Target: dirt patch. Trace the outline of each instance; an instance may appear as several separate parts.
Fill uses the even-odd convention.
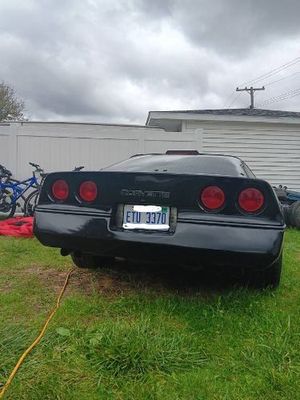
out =
[[[76,269],[70,281],[70,290],[79,290],[87,294],[94,292],[100,293],[107,296],[118,296],[127,293],[138,293],[154,295],[160,295],[177,294],[184,297],[197,296],[204,298],[210,298],[215,296],[235,285],[235,281],[231,279],[229,271],[193,271],[185,269],[179,267],[153,264],[127,263],[117,262],[109,268],[94,270],[86,270]]]
[[[5,281],[7,282],[1,282],[0,289],[0,293],[5,294],[11,292],[13,284],[9,281]]]
[[[66,277],[67,272],[63,271],[59,271],[55,269],[48,267],[50,268],[42,268],[36,265],[33,265],[21,271],[20,270],[17,272],[27,277],[29,276],[27,275],[32,275],[36,277],[38,277],[39,280],[43,282],[45,286],[54,288],[55,290],[59,290],[62,286]]]
[[[215,274],[210,271],[189,271],[171,266],[167,266],[127,263],[117,262],[108,268],[92,270],[75,268],[70,279],[67,290],[69,292],[80,292],[86,295],[90,295],[96,293],[110,297],[119,296],[125,293],[144,293],[158,295],[174,293],[184,296],[189,296],[193,295],[200,296],[205,298],[215,296],[233,283],[229,280],[228,282],[228,273],[224,274]],[[63,286],[68,271],[59,271],[53,268],[42,268],[37,265],[33,265],[21,271],[19,269],[17,274],[22,274],[28,278],[28,275],[32,275],[38,278],[42,283],[45,286],[59,292]]]
[[[92,270],[75,268],[70,278],[67,290],[69,292],[80,292],[89,295],[94,293],[98,293],[109,297],[114,296],[119,296],[125,293],[134,292],[165,292],[165,282],[162,278],[161,271],[149,270],[143,266],[124,264],[118,264],[105,269],[100,269]],[[64,284],[68,271],[59,271],[50,267],[48,268],[42,268],[37,265],[32,265],[29,267],[17,273],[27,277],[31,275],[38,278],[42,283],[45,286],[59,292]]]
[[[75,268],[70,278],[67,291],[80,292],[89,295],[96,292],[100,292],[106,294],[119,294],[130,289],[130,285],[124,282],[117,277],[105,272],[96,270],[82,269]],[[37,277],[46,287],[50,287],[59,292],[64,284],[68,271],[61,271],[51,268],[42,268],[36,265],[33,265],[23,270],[18,272],[27,277],[30,275]]]
[[[88,295],[95,293],[101,293],[107,295],[119,295],[130,290],[130,286],[120,279],[120,277],[111,275],[109,272],[105,272],[100,270],[88,270],[75,269],[72,275],[69,285],[69,290],[73,290],[82,292]]]
[[[119,295],[130,291],[132,288],[127,282],[123,281],[118,277],[103,273],[98,273],[97,276],[97,281],[96,288],[97,286],[97,291],[100,292],[107,294],[107,295],[112,294]]]

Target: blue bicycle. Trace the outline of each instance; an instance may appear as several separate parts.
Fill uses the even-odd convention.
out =
[[[4,167],[0,165],[0,219],[12,217],[15,213],[17,206],[20,206],[20,201],[26,202],[25,193],[30,189],[37,189],[41,186],[37,178],[43,176],[43,169],[37,164],[29,162],[29,164],[35,168],[31,177],[22,181],[19,181],[12,178],[12,173]]]
[[[40,172],[41,180],[37,188],[38,189],[33,190],[26,198],[25,202],[24,203],[24,207],[23,211],[25,216],[34,216],[35,209],[38,203],[40,191],[47,174],[40,171],[43,171],[42,169],[38,169],[39,173]],[[78,166],[73,169],[73,171],[77,172],[81,171],[84,167],[85,166]]]

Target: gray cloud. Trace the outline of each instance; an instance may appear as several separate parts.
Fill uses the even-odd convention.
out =
[[[220,107],[228,105],[234,98],[229,96],[237,84],[255,77],[299,55],[300,29],[297,19],[300,2],[290,0],[283,4],[277,0],[259,1],[217,0],[213,1],[171,0],[162,1],[122,0],[112,2],[108,0],[54,0],[11,0],[5,4],[0,3],[0,78],[13,86],[26,103],[29,117],[39,119],[110,121],[117,122],[144,122],[148,109],[178,109]],[[262,100],[298,86],[300,74],[273,85],[264,93],[258,95]],[[282,103],[282,108],[299,109],[299,102],[297,97]],[[240,95],[232,106],[247,106],[249,101],[247,95]],[[300,63],[292,68],[279,74],[276,78],[300,70]]]
[[[136,0],[136,4],[146,13],[155,18],[168,18],[191,40],[198,46],[211,47],[226,55],[234,55],[239,57],[254,48],[277,38],[291,37],[300,33],[299,17],[300,13],[300,2],[296,0],[245,0],[215,0],[211,1],[203,0],[187,0],[183,1],[177,0],[162,2],[166,7],[161,7],[161,2],[157,1],[152,2],[149,9],[147,0]]]

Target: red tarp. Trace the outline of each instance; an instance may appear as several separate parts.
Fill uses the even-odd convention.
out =
[[[0,222],[0,235],[8,236],[23,237],[33,237],[33,217],[14,217],[16,218],[11,218],[1,221]]]

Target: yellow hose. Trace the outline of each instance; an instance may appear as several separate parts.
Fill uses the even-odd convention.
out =
[[[9,376],[8,380],[7,381],[3,387],[0,392],[0,399],[2,399],[3,398],[6,391],[10,385],[16,374],[18,370],[27,356],[32,350],[40,341],[44,335],[48,325],[51,320],[55,314],[60,305],[61,300],[66,288],[69,281],[69,279],[71,275],[74,270],[74,268],[72,268],[68,273],[65,280],[64,284],[57,299],[56,305],[55,306],[52,310],[43,327],[40,333],[34,341],[24,352],[19,359],[17,363]]]

